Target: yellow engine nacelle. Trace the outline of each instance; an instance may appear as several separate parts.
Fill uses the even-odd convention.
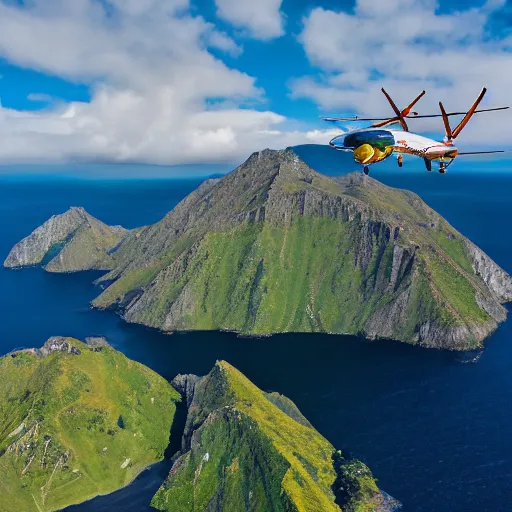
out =
[[[363,165],[367,165],[375,163],[383,160],[390,156],[393,152],[393,147],[389,146],[385,147],[384,151],[371,145],[366,143],[356,148],[353,153],[355,161]]]

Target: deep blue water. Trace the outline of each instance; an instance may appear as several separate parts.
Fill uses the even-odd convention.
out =
[[[463,364],[451,353],[417,348],[394,342],[367,342],[348,336],[282,335],[261,339],[244,339],[228,333],[203,333],[166,335],[134,325],[128,325],[110,313],[90,310],[87,303],[98,293],[91,283],[97,273],[50,275],[36,268],[10,272],[2,268],[0,272],[0,353],[22,346],[40,346],[50,335],[70,335],[80,338],[94,334],[105,335],[115,347],[170,379],[178,373],[206,374],[217,359],[227,359],[263,389],[280,391],[292,399],[315,426],[332,443],[368,463],[378,478],[381,487],[404,503],[404,511],[465,511],[509,511],[512,495],[512,321],[507,322],[487,341],[487,347],[477,364]],[[54,213],[60,213],[72,205],[82,206],[105,222],[132,227],[156,221],[199,183],[193,180],[109,181],[22,178],[12,179],[0,178],[0,260],[6,256],[11,246]],[[501,173],[481,174],[454,172],[442,176],[436,173],[394,174],[376,171],[372,174],[386,183],[414,190],[511,273],[512,269],[512,244],[510,225],[512,214],[512,175]],[[145,505],[167,471],[168,462],[144,472],[136,484],[114,494],[71,509],[75,512],[117,510],[136,512],[149,509]]]

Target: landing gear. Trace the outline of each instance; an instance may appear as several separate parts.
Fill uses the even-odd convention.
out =
[[[441,174],[445,174],[447,170],[448,167],[453,163],[454,159],[449,157],[439,162],[439,171]]]
[[[363,171],[365,175],[368,175],[369,173],[369,168],[368,166],[364,166]]]
[[[398,155],[397,161],[398,163],[398,165],[401,169],[403,166],[403,157],[402,155]]]

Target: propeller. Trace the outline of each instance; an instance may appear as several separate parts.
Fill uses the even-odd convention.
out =
[[[476,111],[478,106],[488,90],[484,87],[475,101],[471,107],[467,112],[464,117],[454,130],[452,132],[449,122],[448,116],[441,101],[439,104],[445,128],[446,136],[446,142],[451,143],[461,132],[467,124]]]
[[[397,117],[395,117],[373,125],[375,127],[381,127],[398,121],[402,127],[404,131],[409,131],[409,129],[405,119],[410,114],[412,109],[417,102],[425,95],[426,91],[424,90],[404,109],[401,112],[396,105],[393,100],[384,88],[382,88],[382,92],[383,92],[394,111]],[[417,113],[413,113],[413,115],[417,116]]]
[[[452,140],[453,135],[452,134],[451,128],[449,122],[448,116],[446,112],[442,103],[443,102],[439,102],[439,106],[441,111],[443,121],[445,128],[446,140],[448,141]]]

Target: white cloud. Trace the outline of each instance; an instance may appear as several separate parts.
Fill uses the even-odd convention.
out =
[[[421,113],[439,113],[438,103],[441,99],[448,109],[463,110],[469,107],[483,86],[487,86],[489,91],[484,101],[486,106],[509,105],[512,86],[512,55],[509,41],[488,37],[486,25],[493,11],[506,5],[504,0],[488,0],[481,9],[470,8],[449,14],[439,14],[436,0],[393,0],[378,3],[371,0],[357,0],[353,13],[339,12],[316,8],[305,18],[300,40],[311,63],[322,70],[323,75],[301,77],[292,81],[292,97],[310,98],[324,110],[378,116],[392,114],[391,110],[380,90],[383,85],[401,107],[407,104],[424,88],[428,93],[417,106]],[[509,128],[512,115],[508,111],[476,116],[461,136],[460,142],[490,144],[512,144]],[[428,121],[417,121],[414,127],[442,132],[442,123],[438,120]]]
[[[280,9],[283,0],[214,0],[217,7],[217,15],[237,27],[247,30],[252,37],[263,40],[267,40],[284,35],[283,21],[284,23],[284,17]]]
[[[310,140],[307,133],[287,129],[289,122],[277,113],[256,110],[255,106],[264,107],[264,92],[255,86],[255,79],[235,69],[231,69],[209,52],[210,47],[236,55],[242,50],[233,40],[200,17],[191,15],[186,0],[112,0],[108,3],[95,0],[32,0],[28,9],[0,2],[0,56],[15,64],[93,85],[91,102],[59,103],[38,112],[23,112],[0,107],[0,161],[55,161],[75,159],[91,159],[172,164],[236,160],[244,159],[253,151],[268,147],[278,148]]]
[[[42,103],[48,103],[52,102],[53,98],[50,95],[42,93],[30,93],[26,98],[30,101]]]

